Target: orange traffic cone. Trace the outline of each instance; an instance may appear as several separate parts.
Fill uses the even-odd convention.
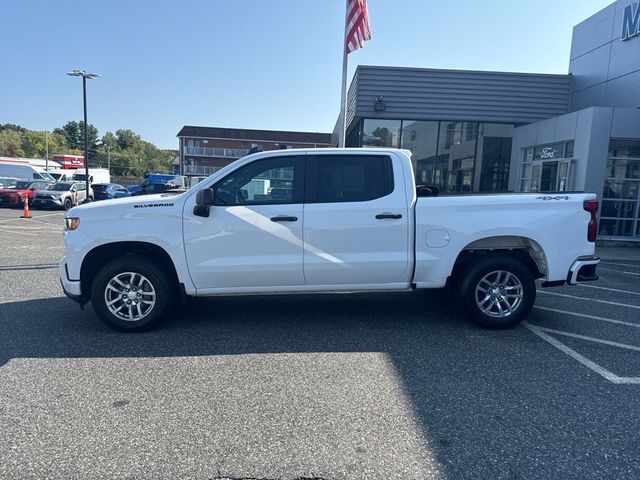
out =
[[[78,200],[78,192],[76,191],[74,196],[75,196],[74,202],[74,206],[78,206],[79,205]]]
[[[24,195],[23,198],[23,215],[21,215],[21,218],[25,218],[28,219],[33,218],[30,216],[29,209],[29,199],[28,195]]]

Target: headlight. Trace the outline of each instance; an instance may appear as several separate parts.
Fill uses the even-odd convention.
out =
[[[73,230],[77,229],[80,223],[80,219],[77,217],[66,217],[64,218],[65,222],[65,230]]]

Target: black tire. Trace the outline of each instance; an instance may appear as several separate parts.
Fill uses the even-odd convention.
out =
[[[136,255],[128,255],[109,262],[98,272],[94,279],[91,290],[91,299],[94,310],[101,320],[114,329],[126,332],[139,332],[149,330],[158,324],[169,311],[174,299],[172,293],[171,283],[165,273],[144,256]],[[117,300],[112,308],[116,309],[121,306],[120,314],[114,313],[108,305],[105,296],[109,295],[112,300],[119,296],[110,288],[106,294],[107,286],[116,276],[129,272],[137,275],[132,283],[136,283],[142,275],[151,287],[156,296],[152,299],[156,302],[146,311],[141,311],[144,315],[139,320],[122,318],[128,314],[138,316],[133,306],[125,305],[127,301],[137,303],[137,299]],[[151,294],[143,293],[147,299],[151,300]],[[146,307],[140,302],[141,309]],[[135,286],[126,291],[135,290]],[[123,291],[121,295],[129,295]],[[143,287],[149,287],[144,282]],[[115,283],[110,283],[119,287]]]
[[[65,210],[69,210],[73,205],[71,198],[67,198],[64,200],[63,207]]]
[[[487,329],[504,329],[512,327],[521,322],[530,312],[535,301],[536,292],[535,281],[528,267],[515,257],[504,254],[494,254],[480,257],[467,266],[460,274],[458,285],[459,300],[475,323]],[[505,273],[498,277],[497,272],[508,272],[509,276]],[[517,293],[522,293],[518,302]],[[503,283],[497,278],[504,279]],[[505,285],[501,290],[500,285]],[[513,309],[510,313],[507,309]]]

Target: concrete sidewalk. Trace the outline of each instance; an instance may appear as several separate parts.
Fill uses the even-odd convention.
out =
[[[640,261],[640,248],[632,247],[604,247],[596,246],[596,255],[605,260],[625,260]]]

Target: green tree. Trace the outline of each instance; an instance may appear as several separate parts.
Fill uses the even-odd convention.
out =
[[[84,150],[84,121],[68,121],[63,127],[54,129],[53,133],[63,135],[69,148],[75,150]],[[96,149],[98,141],[98,131],[96,127],[89,123],[88,128],[88,141],[89,151]]]
[[[68,153],[69,148],[66,142],[66,138],[60,134],[41,131],[33,131],[27,130],[22,136],[22,145],[25,156],[32,158],[45,158],[47,151],[47,143],[48,145],[48,153],[50,158],[56,154]]]
[[[18,125],[14,124],[0,124],[0,131],[9,130],[18,131],[16,132],[23,133],[27,131],[27,129]]]
[[[19,157],[25,156],[22,144],[22,135],[17,131],[12,129],[0,130],[0,156]]]

